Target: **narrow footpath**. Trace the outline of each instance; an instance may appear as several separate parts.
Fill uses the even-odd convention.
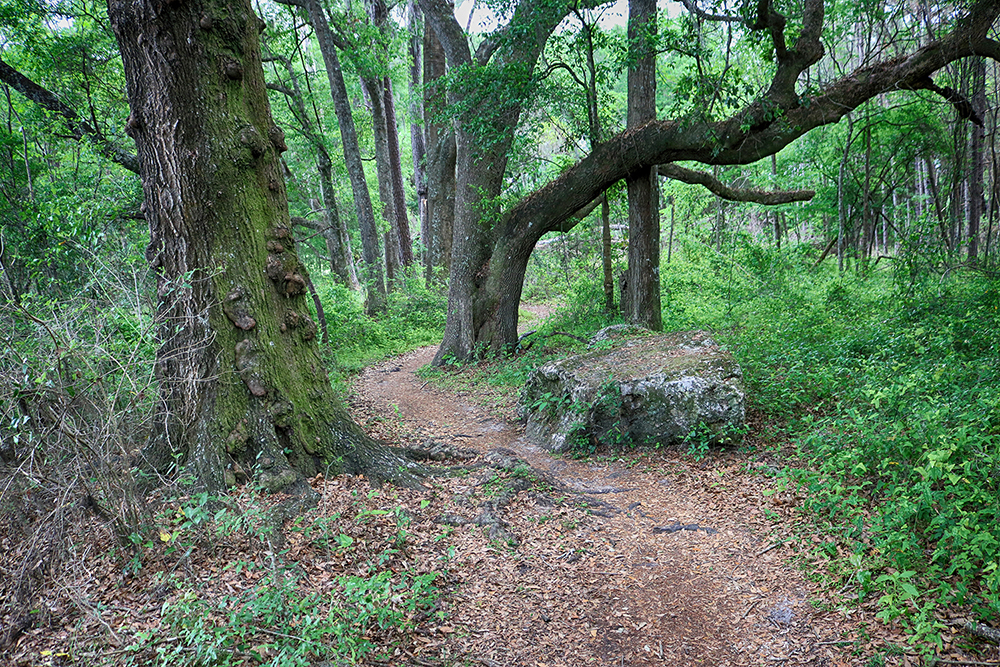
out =
[[[450,483],[458,514],[439,519],[459,532],[477,526],[485,533],[483,500],[504,470],[529,481],[490,505],[492,543],[471,540],[455,550],[455,583],[442,655],[465,656],[486,665],[832,665],[865,664],[840,649],[858,643],[857,622],[830,607],[821,588],[791,563],[792,541],[785,542],[801,499],[774,476],[773,458],[766,452],[713,452],[700,463],[677,451],[611,454],[580,460],[552,456],[525,440],[522,426],[485,407],[475,390],[456,393],[420,378],[416,371],[431,363],[435,348],[424,348],[367,369],[357,378],[351,403],[356,418],[376,436],[399,446],[459,452],[465,460],[450,462],[472,468],[468,475]]]

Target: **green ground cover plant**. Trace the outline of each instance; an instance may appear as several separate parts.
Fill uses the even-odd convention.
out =
[[[672,261],[660,266],[664,330],[706,329],[735,354],[743,369],[751,408],[784,425],[775,436],[791,438],[798,455],[779,473],[806,493],[805,516],[812,529],[828,533],[832,548],[823,553],[831,586],[848,592],[854,603],[878,599],[880,619],[902,622],[915,644],[929,651],[940,644],[944,626],[936,616],[943,606],[958,605],[980,618],[996,618],[1000,609],[1000,348],[1000,281],[984,271],[929,272],[921,262],[890,262],[839,273],[833,261],[815,266],[819,251],[807,243],[778,250],[737,232],[719,249],[690,234],[675,239]],[[599,282],[579,280],[571,285],[565,306],[544,327],[585,336],[617,319],[603,312]],[[700,458],[711,454],[693,438],[691,455]],[[567,354],[554,339],[549,354]]]

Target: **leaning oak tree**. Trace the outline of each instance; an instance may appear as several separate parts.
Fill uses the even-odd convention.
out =
[[[687,10],[705,20],[738,24],[770,41],[772,58],[770,83],[742,108],[725,117],[691,116],[668,120],[654,120],[611,137],[547,185],[499,211],[508,154],[527,94],[535,83],[537,60],[546,39],[573,7],[598,5],[595,0],[518,0],[508,24],[482,40],[474,52],[448,0],[419,0],[423,12],[443,45],[452,74],[467,74],[462,84],[449,89],[449,102],[456,111],[457,173],[454,245],[446,331],[435,361],[451,356],[466,359],[478,351],[501,351],[517,344],[517,310],[527,263],[536,242],[545,233],[566,228],[566,221],[616,182],[654,166],[687,160],[709,165],[741,165],[767,158],[814,128],[835,123],[870,98],[900,91],[924,90],[943,96],[960,110],[970,105],[953,90],[938,86],[931,77],[949,63],[975,55],[1000,60],[1000,45],[992,36],[1000,5],[996,0],[973,0],[965,13],[945,11],[937,38],[910,52],[897,54],[883,48],[856,69],[842,77],[804,88],[799,79],[823,57],[824,0],[802,0],[800,18],[791,25],[770,0],[728,4],[748,9],[748,15],[709,14],[693,0],[680,0]],[[714,182],[707,174],[685,175],[689,182]]]
[[[160,348],[155,362],[160,389],[157,424],[144,453],[149,467],[162,472],[178,462],[194,473],[206,489],[217,490],[249,473],[268,490],[283,489],[326,466],[402,482],[415,480],[420,471],[366,436],[350,418],[333,393],[317,350],[316,327],[307,310],[305,270],[295,252],[279,155],[285,148],[284,135],[271,119],[257,38],[263,25],[246,0],[108,0],[109,13],[124,62],[131,113],[127,129],[136,142],[144,188],[144,210],[152,236],[146,255],[157,273]]]

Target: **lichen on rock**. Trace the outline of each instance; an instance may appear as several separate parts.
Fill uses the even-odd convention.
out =
[[[609,349],[596,350],[543,365],[530,374],[522,394],[521,409],[527,420],[527,436],[555,453],[598,446],[667,446],[680,443],[695,430],[705,432],[713,443],[730,444],[739,441],[745,418],[744,394],[741,369],[729,353],[721,349],[706,332],[694,331],[641,337],[624,341]]]

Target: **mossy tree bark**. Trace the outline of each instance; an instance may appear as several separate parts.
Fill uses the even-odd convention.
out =
[[[307,310],[306,275],[294,249],[279,156],[285,149],[284,135],[272,120],[265,90],[258,39],[262,25],[247,0],[109,0],[109,13],[124,61],[131,114],[127,128],[137,144],[151,235],[147,256],[157,273],[161,346],[157,358],[160,400],[156,431],[144,454],[149,465],[162,473],[178,462],[194,473],[205,488],[217,491],[247,473],[267,489],[279,490],[326,467],[400,481],[414,480],[417,470],[366,436],[335,398],[318,354],[316,327]]]

